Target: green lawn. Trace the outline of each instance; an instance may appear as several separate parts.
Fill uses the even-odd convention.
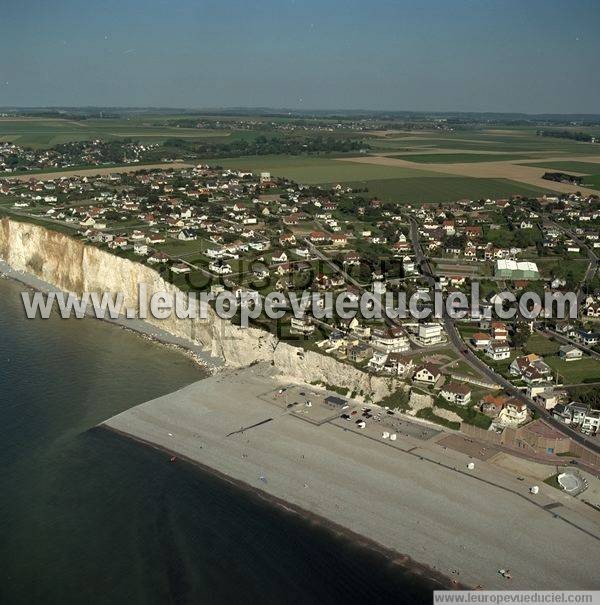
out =
[[[445,369],[453,374],[451,375],[460,374],[471,376],[477,378],[481,378],[481,375],[472,368],[468,363],[463,360],[461,360],[456,364]]]
[[[414,154],[401,154],[390,156],[397,159],[401,159],[413,162],[424,163],[467,163],[484,162],[503,161],[529,159],[528,156],[496,153],[487,154],[475,153],[462,153],[458,153]]]
[[[554,275],[565,276],[571,271],[575,282],[579,282],[584,276],[588,266],[589,262],[587,258],[569,258],[568,260],[561,256],[554,256],[552,257],[532,257],[529,259],[523,258],[523,260],[530,260],[536,263],[541,273],[542,277],[549,278]]]
[[[563,491],[563,490],[558,481],[558,475],[561,473],[556,473],[545,479],[544,478],[544,483],[545,483],[561,491]]]
[[[201,240],[183,241],[171,238],[167,238],[164,244],[158,244],[154,246],[157,250],[164,252],[169,255],[174,257],[182,255],[184,256],[192,254],[196,256],[201,253],[202,245]]]
[[[556,372],[557,371],[565,384],[575,384],[579,383],[600,381],[600,361],[590,357],[583,357],[581,360],[568,362],[564,361],[556,356],[549,356],[544,359],[547,364]]]
[[[560,346],[560,344],[537,333],[531,335],[526,344],[527,351],[543,356],[556,354]]]

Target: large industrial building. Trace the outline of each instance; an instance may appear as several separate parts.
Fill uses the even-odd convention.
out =
[[[516,280],[534,280],[540,277],[538,268],[536,263],[528,261],[520,261],[501,259],[496,262],[495,271],[495,277]]]

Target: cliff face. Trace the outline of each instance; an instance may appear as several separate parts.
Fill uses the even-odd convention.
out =
[[[58,232],[51,231],[39,226],[5,219],[0,222],[0,257],[15,269],[28,272],[62,290],[79,294],[83,292],[122,292],[125,306],[137,307],[138,283],[146,283],[149,298],[155,292],[168,292],[174,295],[179,290],[164,280],[150,267],[124,259]],[[371,396],[377,400],[389,394],[391,388],[397,387],[391,379],[375,377],[325,355],[303,350],[280,341],[272,334],[253,328],[242,329],[218,317],[209,309],[209,320],[178,319],[173,313],[168,319],[161,320],[148,316],[148,322],[188,341],[203,345],[215,356],[221,357],[230,367],[243,367],[255,362],[271,362],[285,375],[292,379],[341,386],[352,392]]]

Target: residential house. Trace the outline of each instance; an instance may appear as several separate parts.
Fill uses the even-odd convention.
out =
[[[559,402],[559,396],[557,392],[552,388],[548,388],[543,391],[537,394],[533,399],[537,403],[547,410],[553,409]]]
[[[508,330],[506,325],[502,322],[492,322],[491,327],[491,335],[493,340],[501,342],[506,342],[508,339]]]
[[[345,234],[341,234],[337,233],[339,234],[333,234],[330,239],[331,239],[332,244],[337,247],[343,247],[347,245],[347,237]]]
[[[149,248],[147,244],[144,244],[139,242],[135,242],[133,246],[134,255],[135,254],[141,256],[146,256],[149,252]]]
[[[396,326],[387,328],[381,328],[373,329],[371,335],[371,341],[374,346],[389,353],[394,352],[402,352],[410,350],[410,345],[408,337],[403,328]]]
[[[472,335],[471,340],[474,346],[481,348],[486,347],[490,344],[491,340],[490,335],[482,332],[479,332]]]
[[[418,325],[418,340],[420,345],[429,346],[442,342],[443,338],[442,331],[442,326],[438,323],[432,322],[430,323],[423,323]]]
[[[219,275],[226,275],[232,273],[232,269],[230,265],[220,260],[211,261],[208,266],[209,270]]]
[[[575,346],[569,345],[564,345],[559,348],[558,354],[560,358],[567,362],[580,360],[583,356],[583,351]]]
[[[600,332],[586,331],[588,330],[578,330],[577,337],[582,344],[589,347],[598,344],[600,341]]]
[[[511,399],[506,402],[504,407],[499,414],[497,419],[498,423],[507,426],[517,426],[527,421],[528,417],[527,405],[516,399]]]
[[[471,389],[467,384],[454,381],[451,382],[442,386],[440,393],[443,398],[453,404],[465,406],[469,404],[471,400]]]
[[[272,254],[272,262],[275,263],[284,263],[288,261],[288,257],[286,253],[283,251],[274,251]]]
[[[388,355],[385,365],[385,371],[403,376],[407,376],[413,372],[415,368],[415,364],[412,358],[406,356],[398,352],[393,352]]]
[[[165,243],[165,239],[164,235],[152,233],[153,234],[149,234],[146,240],[148,244],[153,245]]]
[[[495,418],[497,417],[508,401],[509,397],[505,395],[496,395],[488,394],[481,399],[481,404],[480,408],[483,413],[490,417]]]
[[[553,417],[558,419],[568,425],[577,426],[581,425],[589,411],[589,406],[583,404],[578,402],[571,402],[566,404],[557,403],[552,410]]]
[[[523,376],[526,371],[531,367],[535,368],[540,376],[547,377],[552,374],[552,369],[545,363],[541,357],[533,353],[515,358],[510,365],[509,368],[510,373],[515,376]],[[534,373],[530,373],[530,381],[536,382],[535,381],[537,375]]]
[[[383,350],[378,350],[374,349],[373,354],[368,364],[368,369],[374,372],[380,372],[384,371],[389,354]]]
[[[197,239],[197,233],[194,229],[184,228],[178,234],[178,239],[184,241],[192,241]]]
[[[166,263],[169,259],[168,254],[167,256],[164,252],[158,251],[159,252],[154,252],[149,256],[148,261],[149,263],[154,264],[162,264]]]
[[[171,271],[176,274],[183,274],[190,273],[191,269],[189,266],[184,263],[176,263],[171,266]]]
[[[587,413],[581,425],[581,432],[588,435],[592,436],[597,435],[600,431],[600,410],[592,410]]]
[[[294,234],[292,233],[288,233],[281,235],[279,238],[279,242],[281,246],[292,246],[296,244],[296,238]]]
[[[357,363],[365,361],[371,358],[373,354],[373,349],[367,344],[362,342],[355,345],[348,347],[347,352],[347,356],[349,360]]]
[[[434,384],[438,381],[441,376],[441,373],[438,366],[428,363],[426,363],[418,368],[413,376],[413,380],[419,382],[430,384]]]
[[[489,357],[494,361],[501,361],[510,358],[510,347],[505,343],[497,341],[492,341],[485,347],[485,354]]]
[[[309,235],[309,239],[310,239],[312,243],[322,243],[326,242],[330,238],[328,234],[322,231],[312,231]]]

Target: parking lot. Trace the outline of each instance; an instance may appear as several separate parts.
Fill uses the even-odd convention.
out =
[[[337,418],[343,413],[358,408],[357,403],[336,393],[314,389],[310,387],[294,385],[289,385],[264,394],[259,398],[303,420],[319,425]]]

